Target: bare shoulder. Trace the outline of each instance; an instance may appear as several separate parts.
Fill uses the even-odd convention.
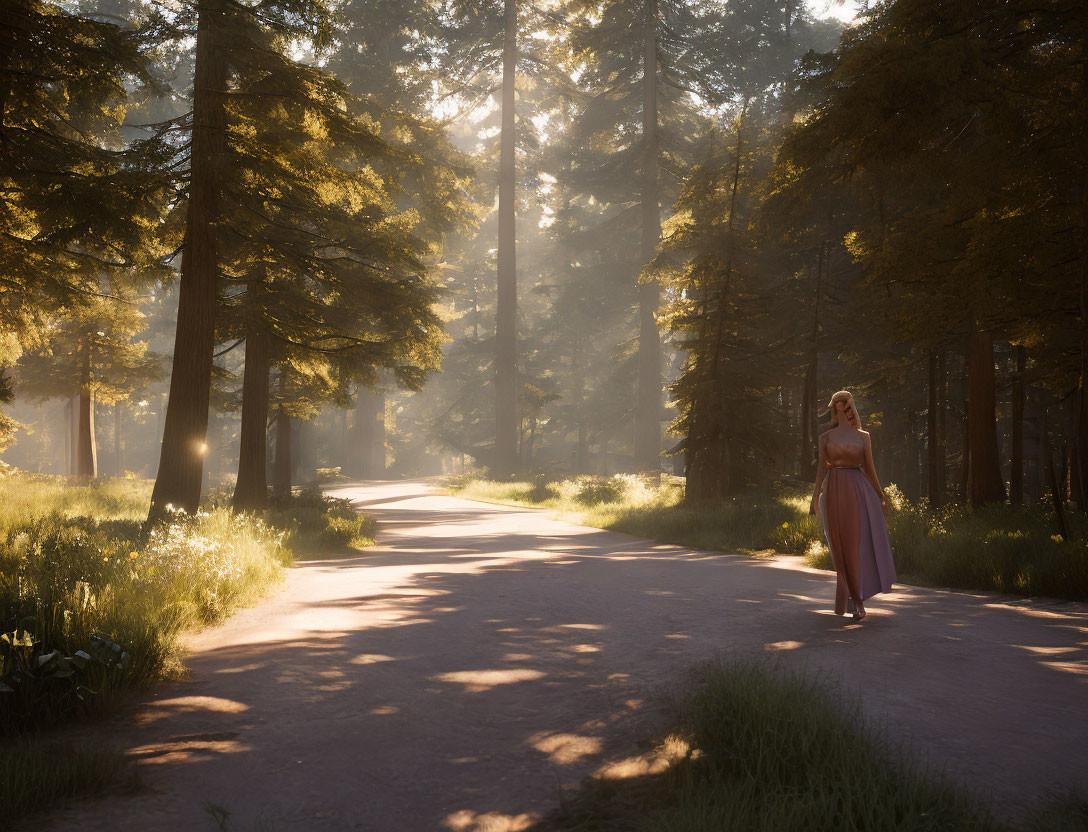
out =
[[[822,443],[826,442],[827,438],[834,428],[830,428],[818,436],[818,441]]]
[[[864,430],[858,430],[863,435],[865,443],[869,443],[871,440],[871,436],[869,432]]]

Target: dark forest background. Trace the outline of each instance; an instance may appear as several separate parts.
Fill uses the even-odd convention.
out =
[[[3,366],[5,462],[32,472],[157,478],[155,503],[190,504],[216,486],[234,486],[236,506],[262,506],[268,490],[334,475],[387,477],[479,470],[501,477],[666,471],[686,476],[688,500],[714,500],[783,480],[812,479],[825,402],[842,387],[855,393],[882,480],[930,503],[1062,500],[1082,505],[1088,466],[1088,12],[1080,1],[898,0],[861,6],[848,22],[794,0],[556,0],[549,2],[206,0],[152,4],[17,1],[0,28],[0,362]]]

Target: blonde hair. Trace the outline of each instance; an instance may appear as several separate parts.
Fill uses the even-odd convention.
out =
[[[840,390],[833,395],[827,405],[831,420],[833,426],[838,426],[838,419],[835,408],[835,403],[838,401],[849,400],[853,405],[858,430],[862,429],[861,416],[853,396],[849,391],[844,390]]]

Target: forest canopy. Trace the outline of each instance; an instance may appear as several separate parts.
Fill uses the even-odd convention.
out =
[[[710,501],[813,476],[827,399],[839,388],[854,392],[885,480],[930,503],[1084,501],[1088,464],[1088,10],[1076,0],[888,0],[848,10],[783,0],[449,0],[74,2],[15,0],[0,26],[0,393],[6,462],[41,472],[154,476],[153,518],[168,505],[194,509],[211,488],[231,487],[236,508],[253,509],[322,471],[370,477],[478,470],[500,477],[671,472],[686,477],[686,500]]]

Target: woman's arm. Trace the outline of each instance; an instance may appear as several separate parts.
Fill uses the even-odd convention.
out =
[[[813,495],[810,504],[810,514],[816,514],[818,506],[818,498],[827,469],[826,464],[826,438],[822,435],[818,440],[818,467]]]
[[[871,436],[865,433],[864,438],[864,467],[866,476],[880,497],[882,506],[888,506],[887,497],[880,484],[875,468],[871,446]]]

